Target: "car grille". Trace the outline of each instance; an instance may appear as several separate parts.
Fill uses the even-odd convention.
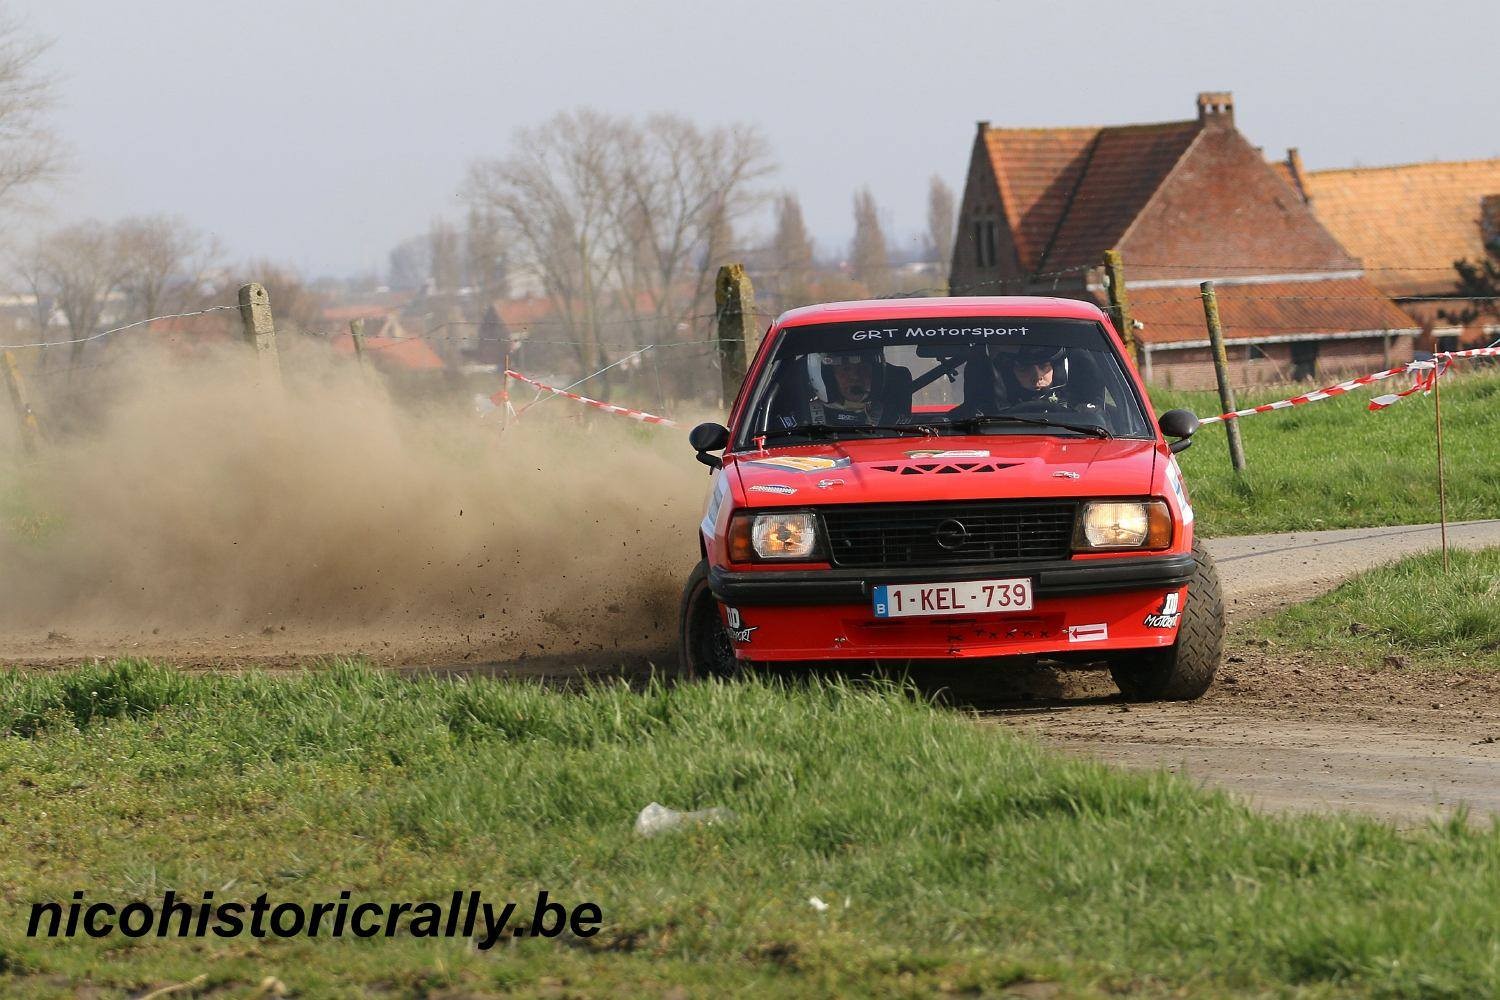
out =
[[[832,564],[849,567],[916,565],[961,565],[1013,560],[1060,559],[1069,556],[1076,508],[1076,502],[987,501],[983,502],[859,505],[824,507],[820,511],[829,536]]]

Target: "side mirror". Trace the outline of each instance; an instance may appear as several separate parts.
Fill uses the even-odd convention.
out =
[[[695,426],[689,435],[689,442],[697,454],[696,457],[699,462],[713,469],[722,468],[722,458],[707,453],[721,450],[726,447],[729,441],[729,432],[727,428],[717,423],[709,422]]]
[[[1158,423],[1164,436],[1178,439],[1169,444],[1169,450],[1175,454],[1185,450],[1193,444],[1191,439],[1201,425],[1198,419],[1191,411],[1183,409],[1172,409],[1160,415]]]

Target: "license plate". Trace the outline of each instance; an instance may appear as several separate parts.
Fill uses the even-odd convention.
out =
[[[874,614],[877,618],[1017,612],[1033,610],[1032,584],[1030,578],[1012,578],[937,584],[885,585],[875,587],[873,593]]]

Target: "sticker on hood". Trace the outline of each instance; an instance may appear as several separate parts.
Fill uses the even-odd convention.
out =
[[[913,459],[946,459],[969,458],[988,458],[992,454],[987,450],[915,450],[906,452],[907,457]]]
[[[749,460],[745,464],[783,469],[802,472],[824,471],[848,467],[851,460],[846,457],[837,459],[809,456],[773,456]]]

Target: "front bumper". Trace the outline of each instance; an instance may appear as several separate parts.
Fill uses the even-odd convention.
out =
[[[760,605],[870,604],[874,586],[907,583],[937,583],[1030,576],[1036,598],[1105,594],[1136,590],[1166,590],[1180,588],[1191,578],[1195,565],[1191,552],[1171,555],[1123,556],[1100,559],[1021,563],[1004,563],[935,568],[904,568],[890,570],[848,569],[731,571],[717,565],[709,570],[710,587],[716,598],[726,605],[738,607]]]
[[[1175,592],[1179,609],[1188,598],[1185,588],[1195,566],[1190,554],[1022,564],[1006,564],[885,571],[820,570],[735,572],[711,568],[710,589],[731,614],[735,651],[741,659],[759,661],[866,659],[942,660],[1012,656],[1058,656],[1082,658],[1113,651],[1159,648],[1175,643],[1177,616],[1164,628],[1160,615]],[[872,587],[896,583],[935,583],[1026,576],[1033,580],[1034,608],[1020,613],[893,618],[874,617]]]

